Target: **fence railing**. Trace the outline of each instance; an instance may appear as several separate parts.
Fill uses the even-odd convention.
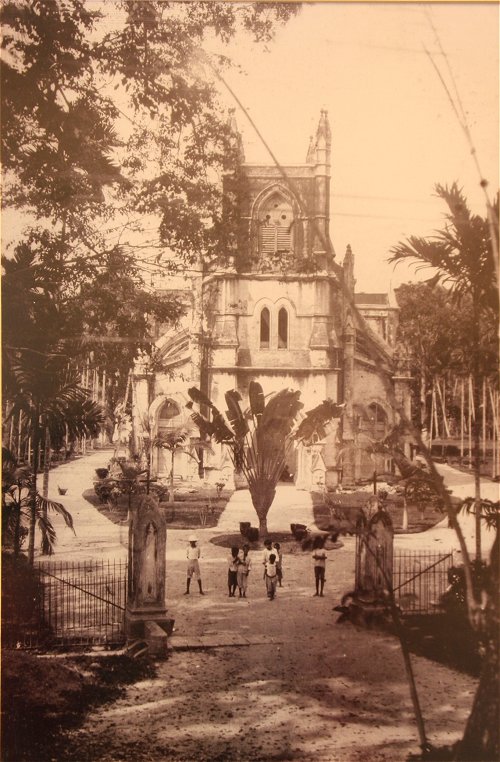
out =
[[[453,553],[444,554],[433,551],[409,550],[395,550],[393,560],[393,587],[396,603],[404,613],[434,613],[440,610],[439,602],[448,585],[448,572],[453,563]]]
[[[127,577],[127,563],[123,561],[102,561],[44,563],[35,566],[29,586],[30,600],[24,601],[22,606],[16,605],[3,612],[2,628],[4,645],[8,647],[28,647],[106,644],[121,644],[124,640],[124,615],[126,603]]]

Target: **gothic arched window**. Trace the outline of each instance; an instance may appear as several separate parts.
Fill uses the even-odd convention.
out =
[[[283,307],[279,309],[278,318],[278,349],[288,348],[288,311]]]
[[[260,210],[259,216],[260,220],[260,229],[259,246],[261,255],[269,255],[290,252],[293,248],[293,224],[294,218],[291,204],[287,201],[279,194],[275,194],[264,203]]]
[[[261,312],[260,317],[260,349],[269,349],[270,345],[270,312],[268,308],[264,307]]]
[[[363,409],[362,413],[359,418],[359,430],[374,440],[381,440],[387,435],[387,416],[382,406],[375,402],[373,402],[368,407]]]

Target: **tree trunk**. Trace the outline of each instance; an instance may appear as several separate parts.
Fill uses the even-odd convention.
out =
[[[17,558],[20,552],[20,540],[21,518],[21,503],[22,495],[21,488],[18,484],[18,503],[15,512],[14,539],[13,537],[14,549],[14,556]]]
[[[174,450],[172,450],[171,455],[171,472],[170,476],[169,497],[169,502],[174,502],[174,454],[175,456]]]
[[[261,538],[266,536],[268,531],[267,524],[267,515],[275,496],[275,484],[268,479],[262,477],[251,484],[250,488],[250,492],[253,504],[259,519],[259,534]]]
[[[498,692],[499,670],[498,637],[489,643],[484,657],[479,684],[475,696],[471,712],[466,727],[464,735],[459,745],[455,759],[461,762],[491,762],[500,758],[499,730],[500,725],[499,690]]]
[[[482,592],[481,618],[479,622],[471,618],[472,627],[481,633],[485,648],[479,684],[474,699],[471,712],[461,741],[458,746],[455,758],[461,762],[489,762],[500,759],[500,742],[499,738],[500,720],[499,665],[499,646],[500,632],[499,628],[500,610],[498,595],[498,586],[500,573],[499,538],[497,533],[490,555],[488,573]]]
[[[50,461],[50,432],[48,426],[46,426],[45,431],[44,448],[43,461],[44,465],[43,474],[42,493],[43,497],[48,498],[49,479]]]
[[[28,563],[33,566],[34,560],[35,533],[36,527],[36,514],[37,510],[36,506],[37,498],[37,480],[39,453],[39,442],[40,438],[39,421],[39,408],[37,407],[33,418],[32,437],[33,446],[32,465],[32,469],[33,473],[31,489],[30,502],[29,542],[28,545]]]
[[[262,538],[266,538],[268,533],[267,522],[267,513],[266,516],[260,517],[259,518],[259,536],[262,540]]]
[[[50,432],[47,424],[45,427],[44,447],[43,460],[43,472],[42,495],[44,498],[48,498],[49,477],[50,463]],[[50,553],[50,546],[48,545],[46,537],[42,537],[41,552],[46,555]],[[45,522],[47,518],[47,509],[45,505],[43,507],[43,515]]]
[[[480,394],[479,387],[480,381],[477,376],[473,381],[474,386],[473,389],[475,412],[474,427],[474,469],[475,527],[476,540],[475,544],[476,550],[476,561],[480,561],[482,553],[481,540],[481,507],[480,464],[481,460],[480,451],[480,417],[479,413],[480,409]]]
[[[472,293],[473,307],[473,348],[472,367],[473,397],[474,413],[473,436],[474,455],[473,460],[474,465],[475,505],[476,562],[480,562],[482,553],[481,542],[481,499],[480,476],[480,466],[481,458],[480,453],[481,423],[480,409],[481,397],[482,375],[480,371],[480,312],[479,297],[474,290]]]
[[[402,529],[407,532],[408,526],[408,514],[406,497],[403,497],[403,512],[402,525]]]

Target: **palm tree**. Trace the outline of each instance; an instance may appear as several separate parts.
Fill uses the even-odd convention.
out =
[[[463,552],[468,616],[473,629],[483,639],[484,653],[480,679],[463,737],[458,745],[453,758],[457,760],[490,760],[499,758],[500,748],[498,716],[500,710],[498,688],[499,666],[499,626],[500,618],[498,592],[500,502],[496,503],[486,517],[480,491],[480,427],[479,423],[480,393],[483,378],[488,370],[488,353],[483,351],[483,325],[498,325],[499,301],[497,272],[494,262],[493,248],[498,249],[498,226],[490,228],[486,219],[471,213],[461,190],[454,184],[449,188],[436,185],[436,194],[448,204],[447,226],[429,239],[413,237],[393,248],[391,261],[396,262],[412,259],[424,267],[429,266],[437,269],[433,280],[448,286],[458,307],[468,298],[472,306],[472,321],[470,340],[464,350],[464,360],[469,359],[469,367],[473,383],[473,393],[476,418],[474,429],[474,498],[470,500],[474,507],[476,527],[476,560],[472,563],[459,528],[449,505],[448,513],[459,538]],[[481,522],[485,518],[496,527],[496,533],[487,574],[475,588],[473,569],[481,566]],[[434,476],[435,471],[428,452],[427,459]],[[498,221],[498,195],[495,204],[495,217]]]
[[[46,517],[47,500],[40,504],[37,488],[37,483],[42,435],[47,442],[48,436],[55,445],[62,443],[66,437],[96,436],[104,417],[100,406],[88,399],[87,392],[81,388],[75,372],[70,369],[67,354],[62,344],[41,351],[25,348],[8,353],[8,385],[5,394],[13,401],[9,416],[14,416],[22,412],[30,434],[32,443],[32,466],[33,476],[31,492],[31,517],[29,527],[28,561],[33,564],[34,556],[35,529],[39,504]],[[42,552],[50,552],[46,537],[42,534]]]
[[[184,426],[164,432],[160,432],[153,441],[153,446],[158,449],[162,449],[168,451],[171,457],[171,465],[169,479],[169,502],[174,502],[174,470],[175,454],[178,452],[183,452],[197,460],[186,449],[186,444],[189,438],[189,431]]]
[[[476,559],[481,560],[480,461],[480,424],[479,415],[482,383],[487,371],[482,350],[482,328],[485,323],[498,325],[499,297],[497,275],[493,254],[488,219],[471,213],[464,194],[457,184],[453,183],[450,188],[437,184],[435,189],[438,197],[444,200],[448,207],[447,223],[444,229],[436,231],[433,236],[426,238],[413,236],[391,248],[390,262],[414,261],[420,269],[428,267],[436,270],[431,282],[441,283],[450,289],[450,293],[458,308],[469,299],[472,306],[472,317],[469,342],[463,354],[465,363],[468,357],[473,386],[473,395],[476,418],[474,425],[474,468],[476,512]],[[496,219],[498,219],[498,195],[495,204]],[[496,232],[498,247],[498,226]]]
[[[228,408],[227,421],[206,395],[193,387],[187,391],[193,401],[208,408],[210,412],[210,420],[195,411],[191,417],[200,430],[202,437],[214,438],[216,442],[228,444],[236,471],[240,470],[246,478],[253,504],[259,520],[259,534],[264,537],[267,533],[267,515],[274,499],[277,484],[286,462],[288,454],[295,442],[311,443],[315,437],[323,438],[326,434],[324,427],[327,422],[341,415],[342,406],[337,405],[328,399],[306,414],[299,424],[298,418],[303,405],[299,400],[300,392],[284,389],[270,397],[267,404],[261,385],[251,380],[249,387],[249,411],[243,411],[240,405],[241,395],[235,390],[226,392],[225,397]],[[192,407],[192,401],[187,407]]]
[[[19,555],[21,548],[24,534],[28,531],[25,524],[31,524],[32,516],[34,472],[28,465],[19,463],[11,452],[6,448],[2,448],[2,532],[3,540],[11,540],[15,556]],[[71,514],[67,511],[61,503],[49,500],[36,492],[35,497],[35,521],[41,533],[43,545],[47,548],[48,554],[52,554],[56,539],[56,532],[48,516],[48,512],[52,511],[61,515],[69,528],[73,530],[73,522]]]

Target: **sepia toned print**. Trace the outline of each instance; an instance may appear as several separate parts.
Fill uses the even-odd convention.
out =
[[[498,760],[498,624],[499,409],[498,358],[498,4],[168,2],[161,0],[10,0],[2,3],[2,447],[2,753],[4,760],[133,761],[272,760]]]

